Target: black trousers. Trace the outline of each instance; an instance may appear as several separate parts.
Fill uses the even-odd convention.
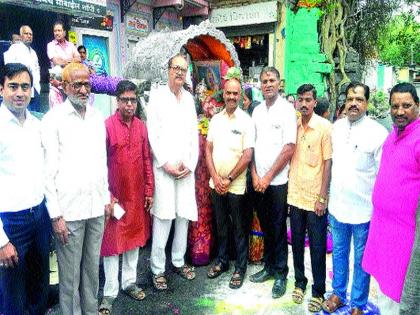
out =
[[[229,237],[228,232],[228,221],[231,217],[233,228],[233,234],[235,243],[236,255],[235,270],[245,274],[247,266],[248,244],[248,238],[246,226],[246,217],[244,210],[243,203],[244,199],[243,195],[239,195],[228,193],[225,195],[220,195],[213,189],[211,193],[213,208],[215,215],[218,244],[218,253],[217,260],[225,267],[227,267],[229,263],[228,244]]]
[[[287,214],[287,184],[282,185],[270,185],[264,193],[253,192],[255,193],[254,199],[256,207],[262,230],[264,233],[264,257],[265,267],[269,272],[273,274],[276,279],[286,279],[288,272],[287,259],[288,261],[287,228],[286,224]]]
[[[308,281],[304,272],[304,248],[306,228],[308,232],[310,247],[311,265],[314,282],[312,289],[312,297],[322,297],[325,292],[326,268],[326,249],[327,227],[327,213],[322,216],[318,216],[312,211],[303,210],[291,205],[290,218],[292,237],[292,246],[295,275],[295,286],[305,290]]]

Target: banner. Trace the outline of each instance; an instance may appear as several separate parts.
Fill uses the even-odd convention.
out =
[[[71,25],[76,27],[80,27],[101,30],[112,31],[113,29],[113,16],[111,15],[107,15],[103,17],[85,17],[81,16],[73,17],[71,19]]]

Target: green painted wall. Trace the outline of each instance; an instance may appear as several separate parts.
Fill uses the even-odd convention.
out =
[[[325,86],[323,82],[323,75],[332,71],[332,66],[326,62],[326,56],[320,53],[320,44],[318,38],[318,30],[317,26],[321,11],[317,8],[311,9],[302,8],[295,14],[289,9],[287,9],[286,16],[286,34],[285,57],[285,69],[286,93],[295,94],[298,87],[305,83],[313,84],[316,88],[319,96],[323,96],[325,92]]]

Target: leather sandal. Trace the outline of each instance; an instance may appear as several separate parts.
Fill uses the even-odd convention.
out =
[[[323,302],[322,305],[322,309],[328,313],[333,313],[339,308],[343,306],[344,306],[344,304],[338,296],[334,294],[331,294],[328,299]]]
[[[216,263],[208,270],[207,274],[208,278],[213,279],[218,277],[223,273],[229,269],[227,268],[223,268],[223,265],[220,263]]]
[[[229,287],[232,289],[238,289],[242,286],[244,278],[244,275],[241,273],[237,271],[236,270],[233,274],[229,283]]]
[[[185,279],[189,280],[193,280],[196,276],[194,267],[184,264],[183,266],[179,267],[177,267],[173,266],[173,269],[175,273],[176,273]]]
[[[294,303],[298,304],[302,304],[304,298],[305,292],[304,290],[296,286],[292,293],[292,299]]]
[[[155,275],[153,274],[152,276],[153,284],[156,290],[161,291],[163,291],[167,289],[168,288],[167,284],[167,280],[164,274],[162,273]]]

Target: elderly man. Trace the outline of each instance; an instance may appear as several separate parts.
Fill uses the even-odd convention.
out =
[[[333,126],[332,137],[333,154],[332,159],[332,173],[330,191],[329,210],[330,214],[329,219],[332,228],[333,244],[333,293],[323,304],[323,309],[331,314],[345,304],[349,273],[349,262],[350,242],[353,237],[354,249],[354,272],[351,291],[350,304],[352,308],[352,315],[361,315],[368,299],[370,276],[362,269],[361,262],[368,235],[369,227],[372,211],[372,205],[371,198],[375,179],[378,171],[382,145],[387,135],[387,130],[378,123],[366,116],[367,107],[369,98],[369,87],[361,83],[353,82],[348,85],[346,92],[345,108],[347,112],[347,118],[337,120]]]
[[[0,200],[0,283],[3,296],[3,311],[4,315],[15,314],[45,314],[48,295],[49,271],[49,242],[51,226],[47,212],[43,203],[44,195],[44,153],[41,144],[41,128],[39,120],[31,115],[27,109],[31,96],[32,78],[30,70],[22,64],[10,63],[5,66],[0,78],[0,92],[3,97],[3,101],[0,108],[0,189],[2,196]]]
[[[20,35],[21,41],[14,44],[10,47],[8,51],[4,53],[5,59],[5,64],[12,63],[19,63],[23,64],[28,67],[32,74],[33,78],[33,85],[31,97],[31,101],[28,108],[30,110],[40,112],[40,99],[39,95],[41,91],[40,80],[40,69],[37,54],[31,46],[33,39],[33,33],[31,28],[27,25],[20,26]]]
[[[153,151],[154,163],[154,172],[156,181],[155,194],[155,203],[152,210],[153,218],[153,237],[151,256],[151,267],[154,285],[157,290],[167,290],[167,280],[164,273],[166,260],[165,250],[173,220],[175,222],[175,229],[172,247],[172,262],[175,272],[184,278],[190,280],[195,279],[195,273],[192,267],[185,264],[184,258],[186,250],[189,220],[197,221],[197,208],[195,196],[195,187],[194,172],[198,158],[198,142],[197,119],[194,102],[192,95],[183,88],[188,68],[187,61],[183,55],[176,55],[170,59],[168,65],[169,83],[151,92],[147,114],[150,143]]]
[[[256,137],[254,162],[251,167],[251,173],[257,211],[264,234],[264,258],[265,264],[264,269],[250,277],[251,282],[263,282],[273,277],[275,278],[272,293],[272,298],[278,298],[284,295],[286,290],[288,269],[287,262],[288,257],[286,220],[287,216],[287,188],[289,164],[295,149],[297,124],[295,110],[292,104],[279,96],[280,74],[274,67],[265,67],[260,74],[261,88],[265,100],[254,109],[252,117],[256,130]]]
[[[106,120],[108,164],[108,175],[110,191],[113,197],[125,212],[121,218],[117,213],[107,222],[102,243],[101,255],[104,256],[104,269],[105,275],[104,298],[99,311],[103,314],[110,314],[112,307],[112,303],[118,294],[119,286],[118,276],[119,270],[119,255],[122,254],[121,286],[124,293],[137,300],[142,300],[145,296],[144,291],[136,285],[139,248],[145,246],[150,236],[150,218],[149,211],[153,203],[154,183],[151,154],[146,126],[138,118],[134,117],[137,105],[136,86],[132,81],[123,80],[118,83],[116,92],[118,111]]]
[[[70,42],[65,39],[66,33],[64,29],[64,23],[60,21],[56,21],[53,26],[54,39],[47,44],[47,54],[49,59],[51,63],[51,67],[54,67],[56,65],[63,67],[72,62],[81,62],[80,56],[74,44]]]
[[[104,227],[104,212],[107,220],[111,212],[110,201],[110,195],[108,189],[106,143],[106,134],[104,121],[100,113],[90,106],[87,106],[91,87],[87,68],[81,63],[71,63],[63,69],[63,87],[68,99],[60,106],[54,107],[44,117],[42,123],[42,140],[45,148],[47,169],[46,178],[46,193],[47,205],[56,237],[56,244],[60,281],[59,285],[60,295],[60,306],[63,314],[97,314],[97,297],[99,282],[99,263],[100,249]]]
[[[319,312],[324,298],[325,289],[326,269],[327,203],[328,188],[330,179],[332,150],[331,143],[331,132],[332,126],[330,122],[314,113],[314,109],[317,105],[315,87],[310,84],[303,84],[297,90],[297,108],[301,115],[298,121],[297,139],[296,150],[291,161],[289,174],[288,201],[290,208],[290,220],[292,236],[292,245],[295,276],[295,288],[292,295],[293,301],[298,304],[302,304],[308,280],[305,276],[304,251],[306,230],[308,230],[311,260],[311,266],[314,283],[312,287],[312,297],[309,302],[308,309],[312,312]]]
[[[419,99],[415,87],[409,83],[399,83],[391,89],[390,96],[391,115],[395,127],[386,140],[383,146],[381,161],[372,196],[374,208],[370,226],[369,234],[363,259],[363,268],[376,279],[380,287],[379,304],[381,308],[381,314],[398,314],[400,301],[407,270],[411,255],[415,236],[416,220],[416,211],[420,194],[420,134]]]
[[[229,284],[229,288],[236,289],[241,288],[247,267],[248,242],[247,233],[247,215],[243,212],[244,204],[244,195],[246,187],[246,179],[247,167],[252,158],[254,142],[254,127],[248,114],[241,110],[238,106],[242,93],[240,82],[236,79],[230,79],[224,84],[223,97],[225,104],[225,109],[213,117],[210,123],[206,146],[206,162],[211,176],[210,183],[212,201],[215,213],[218,244],[218,254],[216,263],[208,271],[208,278],[215,278],[229,269],[228,240],[228,227],[229,215],[232,219],[236,251],[236,259],[235,270]]]

